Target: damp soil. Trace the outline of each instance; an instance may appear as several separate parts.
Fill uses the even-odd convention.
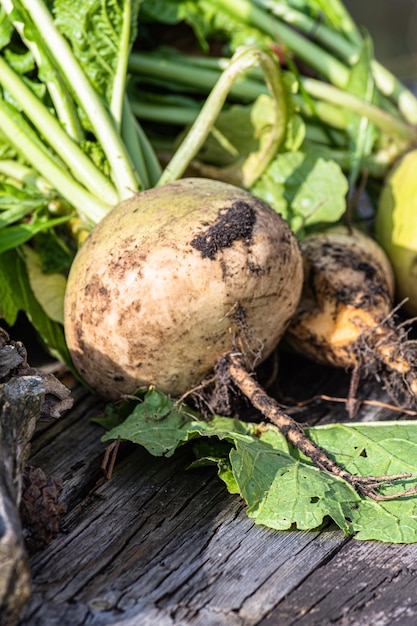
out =
[[[191,241],[191,245],[200,252],[203,258],[215,259],[218,252],[225,248],[230,248],[236,240],[244,240],[249,244],[251,240],[253,228],[256,220],[256,212],[250,204],[241,200],[237,200],[228,207],[223,208],[219,211],[217,221],[196,237]]]

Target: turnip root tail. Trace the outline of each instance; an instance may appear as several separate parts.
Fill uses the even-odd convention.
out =
[[[397,405],[414,408],[417,404],[417,351],[414,343],[408,339],[406,327],[396,323],[393,302],[394,285],[392,269],[383,251],[373,239],[356,230],[349,232],[347,228],[339,227],[306,238],[301,245],[304,267],[304,284],[302,297],[297,311],[286,333],[286,339],[291,346],[317,362],[344,368],[353,371],[350,399],[347,406],[352,417],[358,405],[354,400],[358,380],[372,374],[384,383],[386,390]]]
[[[327,452],[306,436],[301,425],[283,411],[277,402],[269,396],[246,367],[242,355],[238,353],[229,353],[221,358],[218,365],[222,372],[222,377],[227,372],[233,382],[249,401],[258,410],[270,421],[277,426],[282,435],[296,448],[311,460],[318,468],[346,481],[359,493],[376,501],[390,500],[411,495],[417,493],[417,486],[407,490],[387,495],[380,494],[378,490],[381,486],[400,480],[411,478],[413,474],[407,473],[394,475],[374,476],[355,476],[343,468],[330,458]]]

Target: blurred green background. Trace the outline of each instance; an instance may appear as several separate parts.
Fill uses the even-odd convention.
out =
[[[371,35],[374,41],[376,58],[403,80],[417,81],[417,0],[345,0],[345,4],[359,26],[363,26]]]

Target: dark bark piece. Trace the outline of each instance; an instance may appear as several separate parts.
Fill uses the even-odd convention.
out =
[[[10,340],[7,333],[0,327],[0,620],[1,626],[14,626],[30,594],[30,573],[28,559],[18,511],[22,492],[22,474],[30,454],[30,443],[39,417],[59,417],[62,411],[70,408],[72,404],[69,390],[52,375],[30,367],[27,362],[26,350],[22,343]]]
[[[44,547],[58,535],[61,520],[67,509],[66,505],[60,498],[62,491],[62,483],[54,478],[48,477],[40,467],[26,467],[23,476],[23,486],[20,510],[20,516],[27,550],[32,553]]]
[[[11,626],[17,619],[30,594],[30,571],[17,508],[21,493],[21,475],[29,454],[29,443],[34,431],[44,397],[44,386],[40,377],[14,377],[8,382],[0,386],[0,540],[0,613],[2,626]]]
[[[3,379],[10,374],[10,372],[20,366],[23,362],[23,358],[17,350],[15,346],[7,345],[0,348],[0,380]]]

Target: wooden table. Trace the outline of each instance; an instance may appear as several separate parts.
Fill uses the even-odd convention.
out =
[[[101,411],[98,401],[81,388],[74,389],[75,407],[65,416],[53,423],[40,425],[33,441],[31,463],[63,482],[63,499],[68,507],[60,534],[48,545],[31,556],[33,594],[18,626],[202,626],[333,625],[380,626],[396,624],[415,626],[417,622],[417,545],[392,545],[373,542],[361,542],[346,536],[330,523],[319,530],[278,532],[256,525],[246,516],[244,504],[239,497],[230,495],[212,468],[186,470],[193,453],[186,447],[170,459],[153,458],[140,447],[123,445],[111,480],[103,482],[100,467],[106,445],[99,440],[104,430],[90,419]],[[301,399],[315,393],[342,395],[346,393],[348,378],[345,374],[302,362],[291,362],[282,369],[281,388]],[[298,418],[309,423],[347,420],[344,404],[323,401],[307,406]],[[363,420],[399,419],[399,415],[385,408],[364,405],[359,416]],[[364,389],[366,396],[387,399],[373,382]]]

